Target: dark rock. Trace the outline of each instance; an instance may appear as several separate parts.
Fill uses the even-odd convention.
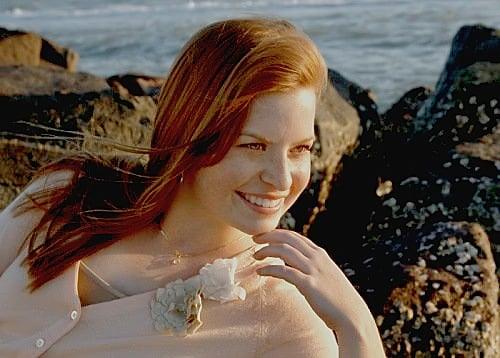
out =
[[[336,72],[329,69],[329,77],[333,84],[344,98],[356,111],[359,118],[359,128],[357,137],[336,166],[330,170],[330,179],[327,185],[323,186],[322,196],[324,204],[318,212],[311,218],[307,233],[312,240],[329,251],[337,262],[343,263],[353,258],[352,253],[357,251],[362,243],[361,239],[372,213],[372,209],[378,199],[375,193],[379,179],[384,170],[383,158],[379,153],[382,147],[383,129],[384,125],[381,117],[369,91],[346,79]]]
[[[364,153],[364,155],[369,155],[370,150],[381,140],[382,136],[383,121],[378,112],[378,108],[374,100],[374,96],[372,92],[349,80],[336,71],[329,69],[328,72],[329,78],[333,86],[348,103],[355,108],[360,119],[360,134],[358,138],[359,143],[356,146],[356,150],[352,153],[353,157],[357,157]]]
[[[492,249],[498,264],[500,248],[499,228],[500,216],[499,158],[500,78],[499,56],[488,62],[496,52],[498,32],[489,31],[490,40],[478,41],[481,36],[458,36],[454,42],[476,40],[468,45],[454,43],[451,58],[433,94],[425,87],[412,90],[382,116],[362,110],[350,100],[360,116],[360,133],[354,148],[342,157],[333,175],[323,210],[316,214],[309,227],[308,236],[315,242],[326,249],[360,291],[374,313],[378,314],[388,356],[443,356],[452,351],[457,355],[495,357],[494,347],[498,347],[498,322],[491,314],[485,313],[485,323],[475,323],[469,326],[465,319],[454,325],[458,319],[449,312],[475,317],[489,310],[497,312],[498,277],[494,275],[495,263],[491,256]],[[418,267],[422,254],[417,242],[428,234],[439,243],[459,234],[436,229],[446,223],[459,221],[463,227],[475,222],[483,231],[481,244],[476,241],[470,245],[489,251],[487,268],[481,268],[481,280],[487,278],[497,289],[484,291],[489,303],[478,311],[467,306],[461,298],[472,299],[477,293],[468,277],[456,277],[446,269],[450,259],[440,254],[439,244],[431,246],[429,255],[436,258],[433,267]],[[425,310],[426,288],[433,286],[420,278],[424,272],[435,279],[442,279],[447,311],[437,318]],[[398,314],[408,314],[409,310],[389,312],[392,306],[402,307],[399,299],[403,294],[413,306],[412,313],[421,323],[401,319]],[[361,90],[339,78],[339,92],[347,96],[359,94]]]
[[[496,357],[500,353],[498,344],[499,314],[497,301],[498,293],[498,281],[495,275],[495,267],[487,236],[479,224],[457,223],[450,222],[431,225],[401,240],[397,238],[380,241],[372,253],[373,259],[367,261],[362,273],[358,273],[357,277],[363,277],[362,286],[366,297],[370,297],[378,303],[371,306],[377,316],[377,320],[388,356],[432,356],[443,357],[453,355],[457,356]],[[381,302],[379,295],[372,295],[377,291],[387,292],[387,301]]]
[[[421,126],[425,123],[425,129],[420,129],[413,137],[409,143],[411,149],[420,147],[425,144],[429,153],[436,153],[449,150],[462,143],[479,141],[481,137],[492,133],[500,122],[500,75],[500,64],[482,63],[476,63],[458,72],[450,92],[442,101],[438,103],[431,116],[423,119],[420,114],[414,122],[415,126]]]
[[[417,87],[407,92],[381,116],[384,124],[383,133],[384,131],[384,143],[391,139],[386,137],[391,136],[395,142],[397,139],[400,143],[404,143],[411,123],[416,117],[418,111],[431,94],[431,89],[424,87]]]
[[[6,29],[0,27],[0,66],[25,65],[63,68],[72,72],[76,71],[79,58],[78,53],[71,49],[59,45],[53,42],[43,38],[40,35],[33,33]]]
[[[117,75],[109,77],[106,80],[111,88],[123,95],[144,96],[150,96],[156,98],[158,95],[164,82],[164,78],[137,74],[125,74],[123,75]]]
[[[446,98],[455,86],[456,78],[459,77],[459,72],[476,63],[482,62],[491,63],[500,63],[500,32],[496,29],[485,27],[481,25],[462,26],[453,38],[450,52],[444,69],[439,78],[435,87],[435,93],[433,97],[422,110],[421,118],[428,118],[439,109],[441,102],[447,102]],[[416,128],[420,128],[420,123]]]
[[[500,114],[495,112],[498,102],[498,95],[500,88],[500,31],[478,25],[476,26],[463,26],[454,37],[448,59],[437,83],[434,94],[426,102],[419,112],[408,140],[417,141],[417,145],[430,140],[435,143],[444,141],[446,143],[439,143],[441,147],[457,145],[463,137],[452,132],[453,128],[461,128],[467,124],[462,134],[469,133],[467,141],[476,140],[482,136],[491,132]],[[470,124],[464,117],[470,118],[472,116],[482,120]],[[471,133],[464,131],[473,126],[479,127]],[[488,113],[490,108],[492,113]],[[458,136],[458,140],[453,138]]]

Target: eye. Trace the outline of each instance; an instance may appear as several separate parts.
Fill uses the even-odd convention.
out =
[[[311,152],[312,149],[312,145],[301,145],[294,148],[294,152],[299,153],[304,153]]]
[[[242,144],[238,145],[238,147],[242,147],[247,148],[253,150],[265,150],[266,148],[266,144],[262,143],[248,143],[246,144]]]

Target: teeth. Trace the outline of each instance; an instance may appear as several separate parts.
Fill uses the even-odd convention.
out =
[[[250,195],[246,194],[244,194],[244,198],[248,201],[256,205],[267,208],[271,208],[276,207],[281,203],[282,199],[273,200],[265,199]]]

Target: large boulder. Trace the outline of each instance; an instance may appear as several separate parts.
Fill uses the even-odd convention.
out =
[[[76,71],[79,58],[78,53],[71,49],[64,47],[46,39],[35,33],[12,30],[0,27],[0,66],[21,65],[41,66],[62,68],[72,72]]]
[[[26,183],[31,177],[33,171],[43,164],[73,151],[85,150],[110,155],[120,153],[119,146],[128,145],[148,147],[156,105],[151,97],[122,96],[111,90],[104,79],[85,73],[72,73],[59,69],[27,66],[0,66],[0,106],[3,114],[0,123],[0,146],[3,154],[0,165],[2,172],[0,178],[1,191],[4,196],[0,200],[0,208],[4,207]]]

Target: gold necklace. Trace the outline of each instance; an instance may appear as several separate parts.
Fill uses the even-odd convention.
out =
[[[247,235],[243,235],[229,244],[222,245],[208,251],[203,252],[196,254],[184,254],[180,252],[180,251],[176,249],[174,254],[168,254],[175,257],[170,261],[170,263],[175,265],[179,263],[180,263],[180,259],[183,257],[195,257],[204,254],[212,252],[240,240]],[[168,237],[161,227],[160,227],[159,231],[163,238],[167,241],[169,241]]]

